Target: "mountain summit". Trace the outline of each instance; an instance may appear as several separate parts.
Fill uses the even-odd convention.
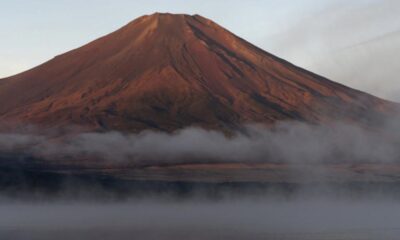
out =
[[[139,131],[146,129],[156,129],[164,131],[171,131],[188,126],[199,126],[216,129],[227,128],[234,128],[244,123],[260,123],[271,124],[281,120],[297,120],[312,123],[320,123],[337,120],[356,122],[361,121],[373,121],[373,117],[383,115],[390,111],[394,104],[336,83],[300,68],[270,54],[242,39],[210,20],[198,15],[156,14],[139,17],[115,32],[94,41],[84,46],[61,55],[35,68],[12,77],[0,80],[0,121],[53,127],[57,126],[80,125],[92,130],[106,130]]]

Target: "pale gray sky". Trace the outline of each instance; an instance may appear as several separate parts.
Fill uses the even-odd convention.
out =
[[[385,98],[400,101],[400,86],[397,73],[400,68],[400,1],[394,0],[295,0],[254,0],[242,1],[203,0],[199,1],[173,0],[60,0],[56,1],[50,0],[33,1],[29,0],[3,0],[0,9],[0,77],[9,76],[31,68],[57,55],[82,45],[114,30],[142,15],[157,12],[185,13],[192,14],[197,13],[213,20],[240,36],[262,48],[294,63],[331,79]]]

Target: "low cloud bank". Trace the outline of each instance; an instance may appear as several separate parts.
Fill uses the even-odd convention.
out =
[[[243,131],[235,133],[231,136],[227,136],[220,132],[196,128],[187,128],[171,134],[151,131],[147,131],[137,134],[126,134],[119,132],[93,133],[86,133],[75,135],[60,139],[50,135],[26,134],[0,134],[0,151],[4,153],[21,153],[51,160],[66,158],[70,159],[93,158],[117,163],[123,161],[140,162],[145,161],[159,163],[165,163],[195,160],[196,161],[221,162],[280,162],[284,163],[347,162],[395,162],[400,159],[400,124],[394,120],[388,122],[384,127],[378,130],[370,130],[352,125],[341,123],[337,123],[326,126],[309,125],[297,122],[287,122],[279,124],[271,129],[257,125],[246,126]]]

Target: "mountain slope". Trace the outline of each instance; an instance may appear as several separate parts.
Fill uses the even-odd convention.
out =
[[[196,125],[216,129],[236,127],[243,123],[259,122],[269,124],[282,120],[295,120],[317,123],[338,120],[357,122],[361,121],[372,122],[375,118],[389,113],[396,105],[333,82],[297,67],[254,46],[211,21],[198,15],[191,15],[157,14],[140,17],[122,28],[82,47],[59,56],[31,70],[0,81],[0,121],[16,124],[33,124],[51,127],[60,126],[79,125],[92,130],[109,130],[140,131],[146,129],[154,129],[170,131],[188,126]]]

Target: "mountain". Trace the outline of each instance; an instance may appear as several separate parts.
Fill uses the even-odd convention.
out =
[[[283,120],[298,120],[316,124],[337,120],[353,122],[373,123],[377,117],[389,114],[396,105],[362,92],[349,88],[302,69],[266,52],[233,34],[212,21],[198,15],[168,14],[157,13],[140,17],[118,30],[79,48],[58,56],[47,62],[26,72],[0,80],[0,121],[13,125],[28,124],[50,127],[77,125],[90,130],[116,130],[137,132],[146,129],[155,129],[165,131],[171,131],[188,126],[199,126],[215,129],[235,128],[244,123],[260,123],[271,124]]]

